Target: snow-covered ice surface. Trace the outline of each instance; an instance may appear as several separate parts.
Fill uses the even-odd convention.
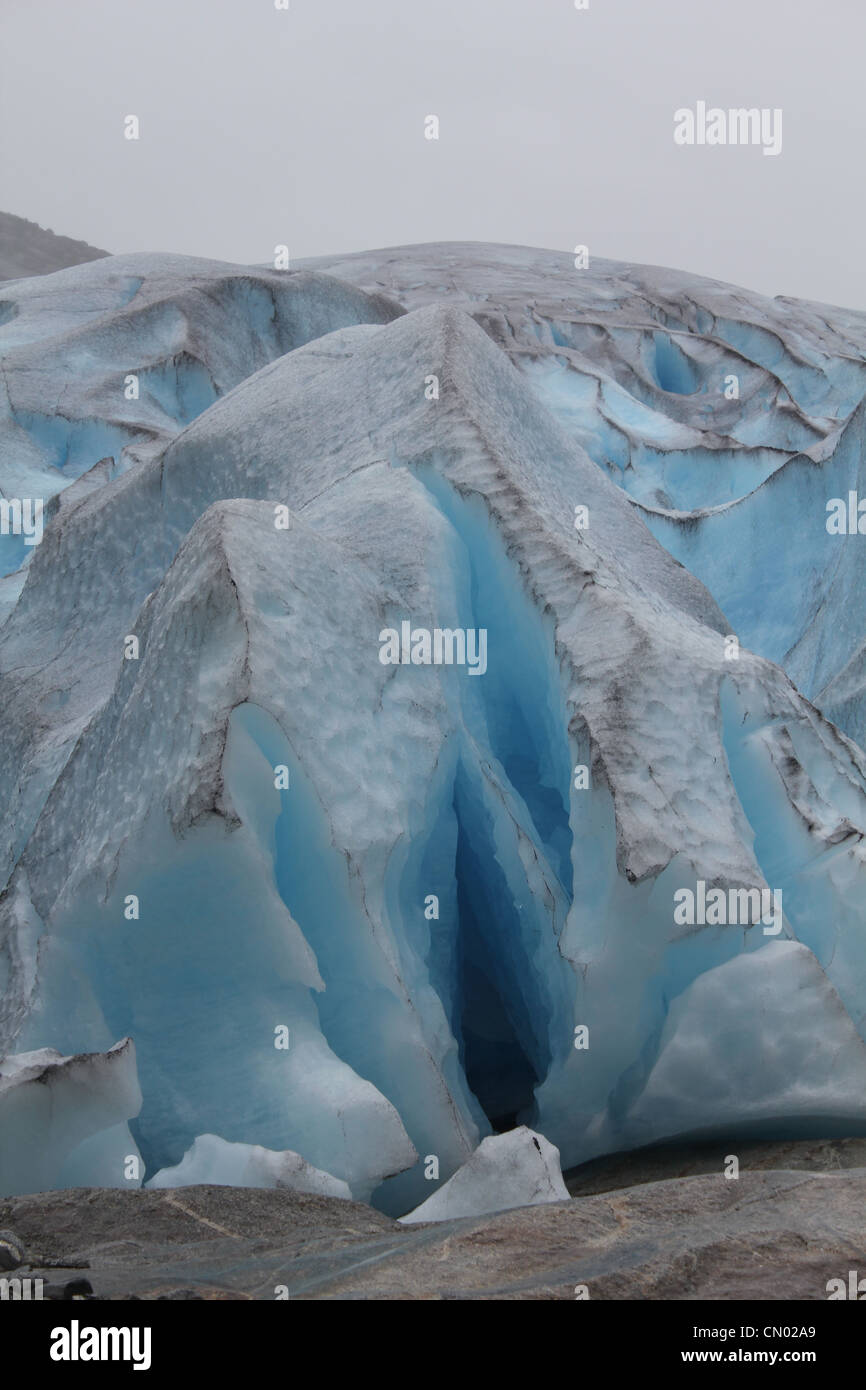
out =
[[[278,1152],[259,1146],[227,1142],[214,1134],[198,1136],[178,1166],[158,1171],[146,1184],[150,1188],[168,1188],[206,1184],[267,1188],[288,1188],[296,1191],[346,1199],[351,1199],[351,1192],[347,1184],[310,1165],[299,1155],[290,1151]]]
[[[866,317],[756,296],[669,271],[597,263],[584,273],[553,252],[451,245],[376,252],[284,273],[159,256],[110,258],[3,288],[4,494],[60,477],[43,540],[0,590],[8,614],[0,634],[0,1051],[104,1052],[121,1035],[134,1037],[144,1105],[132,1128],[149,1174],[178,1165],[199,1135],[297,1155],[397,1215],[430,1197],[424,1160],[435,1154],[444,1183],[493,1130],[526,1122],[560,1150],[564,1166],[648,1140],[713,1130],[781,1136],[866,1132],[865,759],[859,747],[799,692],[846,677],[845,727],[858,734],[857,654],[866,628],[854,600],[864,538],[827,535],[823,509],[859,468]],[[461,665],[381,664],[379,634],[408,620],[414,628],[486,630],[487,670],[475,680]],[[782,892],[778,923],[677,922],[674,895],[697,886]],[[713,1056],[697,1077],[689,1060],[698,1039]],[[730,402],[716,385],[738,373],[741,399]],[[123,401],[127,374],[140,375],[139,399]]]
[[[519,1207],[568,1200],[569,1194],[562,1177],[557,1149],[542,1136],[522,1125],[505,1133],[486,1137],[461,1168],[423,1203],[400,1220],[405,1224],[445,1220]]]
[[[306,342],[348,324],[388,321],[399,309],[379,296],[368,296],[327,277],[310,273],[287,274],[174,255],[129,255],[103,259],[44,277],[13,281],[0,288],[0,497],[55,497],[68,487],[70,504],[94,485],[114,478],[142,458],[157,456],[182,428],[226,392],[267,363]],[[21,539],[0,535],[0,575],[16,570],[27,553]]]
[[[866,543],[827,532],[828,500],[866,497],[863,448],[866,383],[866,313],[780,297],[772,299],[684,272],[596,259],[581,271],[562,253],[469,243],[411,247],[306,261],[301,264],[397,299],[411,309],[433,303],[458,305],[486,328],[566,431],[633,500],[656,539],[706,584],[746,646],[782,665],[803,692],[862,744],[866,743],[866,623],[859,597],[866,582]]]

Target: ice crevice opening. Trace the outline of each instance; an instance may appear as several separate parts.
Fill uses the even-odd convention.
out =
[[[457,892],[456,978],[452,1011],[453,1027],[460,1044],[460,1056],[468,1086],[481,1105],[494,1132],[515,1128],[519,1116],[531,1112],[534,1087],[545,1077],[549,1063],[549,1041],[537,1025],[545,1021],[546,1005],[529,974],[531,966],[521,932],[521,904],[513,903],[505,876],[498,864],[482,800],[462,767],[455,788],[454,812],[458,824],[455,869]]]
[[[688,359],[674,339],[664,333],[658,331],[653,334],[654,356],[654,376],[660,388],[669,393],[687,395],[694,393],[698,387],[697,376]]]
[[[535,1088],[545,1080],[570,1007],[574,981],[557,947],[572,898],[572,834],[569,821],[570,761],[565,712],[555,698],[560,686],[553,627],[529,595],[482,498],[463,495],[444,478],[432,460],[411,467],[451,529],[460,555],[457,623],[463,629],[487,630],[487,669],[477,679],[460,670],[445,685],[459,706],[456,722],[461,732],[450,807],[455,892],[449,978],[440,971],[439,981],[467,1085],[493,1132],[501,1132],[536,1119]]]

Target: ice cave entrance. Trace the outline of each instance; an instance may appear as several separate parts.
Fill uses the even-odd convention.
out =
[[[497,1133],[514,1128],[534,1106],[534,1088],[544,1077],[549,1059],[538,1057],[537,1035],[547,1030],[536,1026],[545,1012],[540,996],[536,1002],[526,991],[533,972],[522,939],[519,906],[514,904],[490,846],[482,842],[477,824],[470,832],[459,813],[456,861],[458,928],[456,959],[457,976],[455,1034],[459,1041],[461,1062],[467,1082]],[[531,1018],[537,1008],[539,1017]]]

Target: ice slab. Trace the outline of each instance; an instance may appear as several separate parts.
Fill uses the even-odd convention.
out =
[[[400,1219],[403,1224],[443,1220],[476,1215],[518,1207],[568,1200],[569,1195],[562,1178],[558,1150],[542,1136],[523,1125],[509,1132],[486,1137],[464,1165],[422,1204]]]
[[[170,1188],[203,1184],[271,1188],[289,1188],[295,1191],[348,1199],[352,1196],[349,1185],[306,1162],[300,1155],[291,1151],[273,1151],[260,1146],[228,1142],[215,1135],[207,1134],[198,1136],[179,1164],[172,1168],[162,1169],[144,1184],[149,1188]]]

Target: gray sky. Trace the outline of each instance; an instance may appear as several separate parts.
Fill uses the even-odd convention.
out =
[[[168,250],[248,262],[270,260],[276,243],[288,244],[292,258],[439,239],[489,240],[565,249],[584,242],[594,255],[676,266],[773,294],[788,294],[866,309],[863,173],[866,4],[859,0],[596,0],[582,13],[571,0],[291,0],[287,14],[261,0],[0,0],[0,207],[111,251]],[[673,141],[674,110],[702,100],[719,107],[783,108],[783,149],[776,159],[753,146],[679,147]],[[141,140],[124,140],[123,119],[130,113],[140,118]],[[440,117],[440,140],[424,139],[426,115]]]

